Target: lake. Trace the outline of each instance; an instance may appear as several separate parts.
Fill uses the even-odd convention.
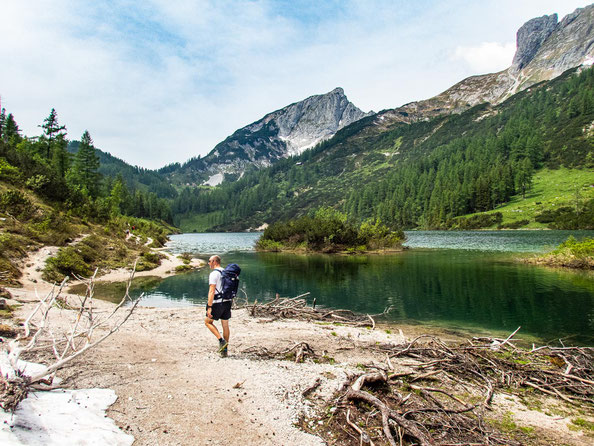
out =
[[[550,250],[572,234],[577,238],[594,237],[594,231],[408,231],[406,245],[412,249],[392,255],[357,255],[353,256],[311,255],[253,252],[253,246],[259,235],[255,233],[180,234],[172,236],[167,249],[173,253],[190,252],[205,259],[212,253],[222,254],[223,264],[234,262],[242,267],[240,287],[250,300],[266,301],[274,298],[276,292],[285,297],[293,297],[310,291],[309,302],[315,297],[318,305],[372,314],[382,313],[387,307],[392,307],[385,320],[392,323],[416,323],[468,332],[501,336],[521,326],[522,336],[544,342],[558,342],[559,337],[569,344],[594,345],[594,273],[586,271],[572,271],[539,267],[515,262],[517,257]],[[205,305],[209,271],[205,269],[161,280],[143,279],[133,288],[133,296],[145,292],[143,304],[153,306],[178,306]],[[121,296],[121,285],[97,288],[99,293]]]

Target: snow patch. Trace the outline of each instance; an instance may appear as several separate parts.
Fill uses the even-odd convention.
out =
[[[216,186],[222,183],[225,174],[219,173],[216,174],[211,176],[208,180],[203,183],[203,185]]]
[[[81,390],[57,390],[45,392],[31,392],[27,398],[20,403],[14,414],[6,413],[0,410],[0,444],[7,446],[19,445],[38,446],[61,446],[65,444],[92,445],[105,445],[128,446],[134,442],[134,437],[124,433],[118,428],[113,420],[106,417],[105,410],[116,401],[117,397],[114,391],[110,389],[83,389]]]
[[[134,442],[134,437],[124,433],[119,429],[113,420],[107,417],[105,412],[118,398],[112,389],[97,389],[67,390],[59,389],[54,391],[30,392],[27,398],[20,402],[14,414],[0,410],[0,444],[4,446],[26,445],[33,446],[61,446],[65,444],[88,445],[105,445],[128,446]],[[44,371],[48,368],[41,364],[18,360],[17,367],[23,374],[30,376]],[[7,355],[0,356],[0,372],[3,376],[14,377],[14,372]],[[53,384],[58,384],[61,380],[55,377]]]
[[[594,57],[592,56],[587,56],[582,63],[582,66],[592,66],[594,63]]]

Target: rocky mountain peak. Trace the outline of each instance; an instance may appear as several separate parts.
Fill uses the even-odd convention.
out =
[[[279,159],[298,154],[322,141],[331,137],[340,129],[372,113],[364,113],[348,100],[342,88],[338,87],[325,94],[311,96],[305,99],[268,114],[261,119],[238,130],[219,144],[202,160],[210,177],[208,184],[220,182],[224,173],[240,173],[249,165],[264,167]]]
[[[512,68],[519,71],[531,61],[538,51],[543,43],[553,32],[558,22],[558,18],[557,14],[553,14],[532,19],[527,22],[517,31],[516,40],[517,49],[512,64]]]

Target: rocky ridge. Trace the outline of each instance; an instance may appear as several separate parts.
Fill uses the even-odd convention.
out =
[[[518,30],[516,38],[517,49],[511,66],[501,72],[468,77],[435,97],[425,100],[406,104],[398,108],[384,111],[378,114],[381,119],[377,121],[383,125],[392,122],[413,122],[427,119],[445,113],[459,113],[478,104],[488,102],[495,105],[502,102],[514,94],[526,89],[537,83],[555,78],[567,70],[583,65],[591,65],[594,60],[594,4],[584,8],[580,8],[565,17],[562,21],[558,22],[557,14],[531,19]]]

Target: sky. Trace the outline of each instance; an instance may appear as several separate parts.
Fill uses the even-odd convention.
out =
[[[0,0],[0,96],[3,108],[13,114],[24,136],[41,135],[40,125],[54,107],[71,140],[78,139],[88,129],[96,147],[134,165],[151,169],[205,155],[234,131],[290,104],[341,86],[350,101],[365,112],[392,108],[436,95],[467,76],[500,71],[510,66],[515,50],[515,39],[518,28],[531,18],[558,13],[559,19],[592,1],[571,0],[175,0]]]

